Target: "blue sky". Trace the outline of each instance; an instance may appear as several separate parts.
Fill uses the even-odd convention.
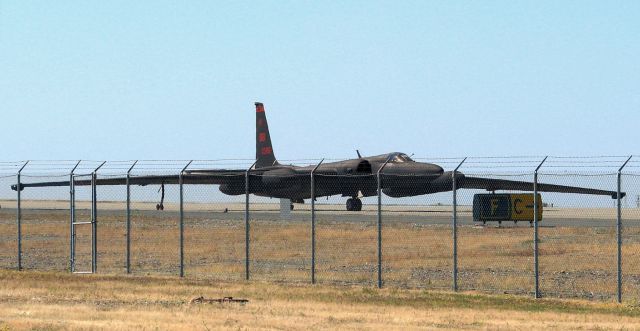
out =
[[[358,148],[366,155],[400,150],[422,156],[501,155],[616,155],[639,154],[640,88],[640,1],[539,1],[386,1],[308,2],[302,1],[218,2],[108,1],[0,1],[0,107],[2,152],[0,159],[196,159],[251,158],[255,155],[253,101],[264,101],[277,158],[285,159],[353,157]]]

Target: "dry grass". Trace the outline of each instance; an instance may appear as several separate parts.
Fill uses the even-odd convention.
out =
[[[236,282],[230,283],[198,280],[142,276],[81,276],[59,273],[0,271],[0,329],[10,330],[31,329],[59,330],[107,329],[178,330],[248,329],[489,329],[573,329],[580,330],[607,329],[616,330],[640,328],[640,311],[634,307],[573,301],[535,300],[521,297],[450,293],[392,289],[374,290],[369,288],[298,285],[286,286],[256,282]],[[189,299],[201,295],[211,298],[230,296],[250,299],[249,304],[188,304]]]
[[[615,293],[615,233],[613,228],[543,227],[540,231],[540,248],[541,288],[544,296],[591,298],[612,300]],[[459,284],[462,289],[506,293],[530,294],[533,288],[532,231],[527,227],[483,228],[466,226],[459,229]],[[444,289],[450,288],[452,263],[451,229],[447,226],[433,226],[421,223],[393,222],[393,218],[402,215],[387,215],[383,235],[384,280],[388,287]],[[374,218],[367,222],[334,222],[325,211],[318,215],[317,238],[317,277],[320,284],[351,284],[374,285],[376,278],[376,230]],[[225,220],[211,219],[206,216],[190,216],[186,219],[185,240],[186,277],[221,281],[238,281],[244,278],[244,223],[240,216],[229,214]],[[308,283],[310,278],[310,228],[308,222],[261,219],[251,221],[251,279],[293,283]],[[132,246],[132,271],[139,275],[177,275],[179,261],[177,216],[171,212],[160,214],[138,209],[133,215]],[[25,208],[23,212],[24,264],[26,269],[63,271],[68,269],[68,211],[37,211]],[[99,227],[99,273],[123,274],[125,262],[125,239],[124,212],[113,202],[110,210],[101,204],[101,211]],[[631,301],[640,299],[640,230],[630,227],[626,232],[624,251],[625,299]],[[15,214],[2,212],[0,216],[0,267],[15,267]],[[78,268],[89,268],[89,228],[78,227]],[[79,210],[78,219],[88,218],[88,210]],[[142,203],[137,207],[150,207]]]

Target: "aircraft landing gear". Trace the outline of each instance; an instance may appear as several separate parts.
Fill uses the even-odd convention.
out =
[[[164,210],[164,206],[163,203],[165,195],[165,190],[164,183],[162,183],[159,191],[161,191],[161,198],[160,203],[156,205],[156,210]]]
[[[348,198],[346,202],[346,207],[347,211],[361,211],[362,207],[362,201],[358,198]]]

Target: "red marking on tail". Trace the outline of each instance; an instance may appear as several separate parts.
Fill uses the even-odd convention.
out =
[[[259,142],[265,142],[266,140],[266,133],[262,132],[260,133],[259,134]]]
[[[263,104],[260,103],[256,103],[256,112],[258,113],[262,113],[264,112],[264,108]]]
[[[261,154],[264,155],[269,155],[273,153],[271,152],[273,152],[271,147],[267,146],[268,147],[263,147],[261,150]]]

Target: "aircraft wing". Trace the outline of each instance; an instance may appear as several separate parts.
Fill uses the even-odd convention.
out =
[[[183,178],[183,184],[227,184],[244,183],[245,174],[245,170],[194,170],[184,173]],[[130,185],[134,185],[143,186],[157,184],[178,184],[179,180],[179,175],[153,175],[131,176],[129,180]],[[51,181],[46,182],[21,183],[21,189],[28,187],[42,187],[69,186],[69,181]],[[113,186],[122,185],[126,185],[126,177],[103,177],[97,179],[96,185],[109,185]],[[84,186],[91,185],[91,179],[80,179],[75,181],[75,186]],[[17,185],[12,185],[12,190],[17,190]]]
[[[534,183],[530,182],[487,178],[471,177],[466,176],[460,180],[459,188],[482,189],[489,191],[504,190],[529,191],[533,191],[533,187]],[[602,195],[609,196],[616,200],[618,192],[596,189],[560,185],[552,184],[538,183],[537,188],[539,192],[547,192],[570,193],[596,195]],[[627,194],[621,191],[621,198]]]

